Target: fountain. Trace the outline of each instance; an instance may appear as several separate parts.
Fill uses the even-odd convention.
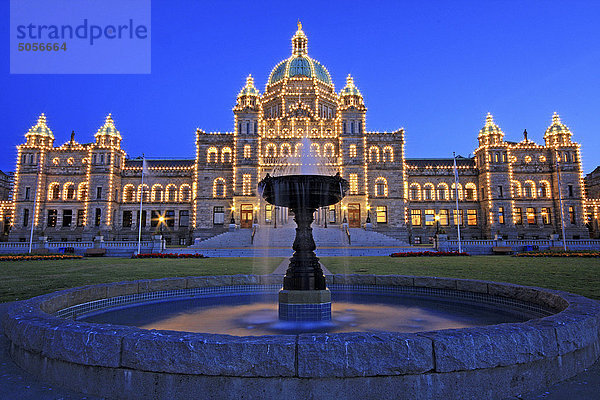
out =
[[[338,203],[344,196],[350,185],[338,173],[334,176],[316,175],[285,175],[277,177],[272,177],[268,174],[259,184],[259,192],[267,202],[276,206],[289,207],[294,214],[294,220],[297,224],[296,236],[292,247],[294,251],[283,281],[283,288],[279,293],[279,319],[286,321],[326,321],[331,320],[331,293],[326,287],[325,277],[315,254],[316,245],[313,238],[311,225],[313,221],[313,215],[316,209]]]

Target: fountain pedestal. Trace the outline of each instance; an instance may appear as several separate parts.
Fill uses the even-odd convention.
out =
[[[283,287],[279,294],[279,319],[285,321],[331,321],[331,294],[327,288],[324,274],[315,253],[316,245],[313,238],[311,225],[314,219],[313,215],[316,209],[339,202],[344,196],[349,187],[348,182],[341,178],[339,174],[335,176],[311,175],[289,175],[277,177],[272,177],[268,175],[259,183],[259,191],[265,200],[271,204],[290,208],[294,215],[294,220],[297,224],[296,235],[292,248],[294,252],[284,278]]]

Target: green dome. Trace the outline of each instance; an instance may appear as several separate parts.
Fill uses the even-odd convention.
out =
[[[292,78],[298,76],[303,76],[309,78],[314,78],[328,85],[332,85],[331,77],[325,67],[317,61],[306,55],[295,55],[276,65],[271,74],[268,81],[268,85],[274,84],[286,78]]]

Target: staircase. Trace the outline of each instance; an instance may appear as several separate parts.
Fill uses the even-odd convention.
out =
[[[223,233],[190,246],[191,249],[244,248],[282,248],[291,249],[296,233],[295,227],[285,227],[275,228],[262,226],[256,232],[253,243],[251,237],[252,229],[239,229],[235,231]],[[338,227],[325,228],[313,227],[313,237],[318,248],[331,247],[401,247],[407,244],[383,234],[358,228],[350,228],[351,245],[349,245],[347,235]]]

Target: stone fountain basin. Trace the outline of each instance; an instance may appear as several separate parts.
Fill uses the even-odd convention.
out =
[[[293,209],[303,208],[310,209],[314,209],[327,206],[338,203],[343,197],[348,188],[348,182],[337,176],[315,175],[283,175],[285,176],[272,177],[268,176],[259,183],[259,192],[268,203]]]
[[[46,381],[88,394],[113,398],[141,399],[154,398],[258,398],[323,399],[327,398],[428,399],[432,398],[499,399],[542,388],[577,374],[594,363],[600,355],[600,303],[580,296],[558,291],[494,282],[441,278],[400,276],[340,275],[327,276],[328,284],[372,286],[409,286],[497,297],[507,301],[516,300],[555,310],[556,314],[522,323],[512,323],[463,329],[413,333],[394,333],[390,332],[282,335],[248,337],[167,331],[152,331],[130,327],[79,322],[57,317],[84,311],[101,302],[109,306],[121,304],[130,296],[144,297],[182,294],[196,288],[236,287],[280,284],[281,276],[236,275],[228,276],[173,278],[104,284],[71,289],[33,298],[12,307],[4,317],[3,325],[10,343],[11,356],[20,367]]]

